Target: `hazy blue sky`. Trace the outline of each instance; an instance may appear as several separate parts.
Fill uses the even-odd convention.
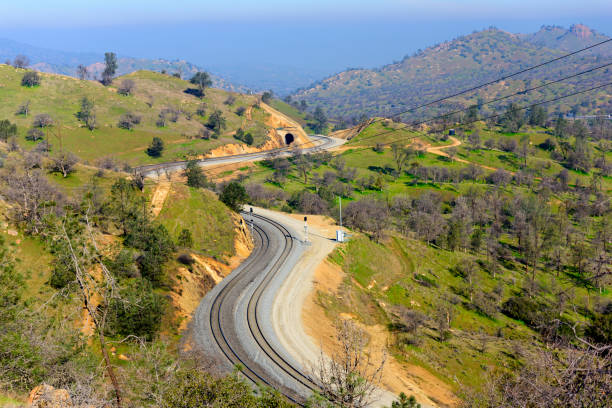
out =
[[[612,2],[605,0],[570,1],[556,0],[420,0],[234,0],[219,1],[201,0],[51,0],[29,0],[26,7],[22,1],[1,0],[2,17],[6,25],[29,25],[33,24],[49,26],[100,25],[128,23],[171,22],[234,20],[258,21],[285,18],[300,20],[310,18],[329,21],[356,18],[366,19],[383,18],[392,20],[418,18],[438,19],[448,17],[477,19],[494,17],[517,18],[532,17],[536,14],[546,18],[589,17],[612,16]]]
[[[199,0],[29,0],[26,7],[22,1],[0,0],[0,36],[39,46],[69,51],[91,51],[101,53],[110,49],[123,55],[152,58],[185,59],[223,74],[233,80],[245,82],[245,78],[267,78],[273,80],[280,75],[301,77],[301,85],[348,67],[374,67],[400,59],[418,49],[493,25],[512,32],[534,32],[543,24],[556,24],[568,26],[574,23],[584,23],[608,35],[612,35],[612,0],[559,1],[547,0],[369,0],[229,0],[221,1]]]

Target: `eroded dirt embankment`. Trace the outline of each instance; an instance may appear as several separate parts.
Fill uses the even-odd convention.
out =
[[[334,323],[321,302],[322,296],[341,297],[341,287],[347,276],[339,266],[326,260],[315,269],[313,280],[314,289],[305,300],[302,315],[305,332],[318,342],[326,354],[331,355],[338,351],[338,345]],[[387,356],[382,382],[384,388],[397,396],[401,391],[409,395],[414,395],[421,404],[428,407],[454,407],[458,405],[458,401],[449,386],[424,368],[416,365],[398,362],[393,356]],[[366,325],[357,323],[369,336],[368,352],[374,362],[380,361],[382,350],[386,349],[390,339],[387,329],[382,325]],[[351,314],[341,314],[338,318],[356,320]]]
[[[248,153],[255,153],[278,148],[286,146],[284,137],[286,133],[291,133],[294,137],[293,145],[298,145],[303,148],[310,147],[311,142],[303,128],[299,123],[273,108],[265,103],[261,102],[260,107],[266,112],[265,125],[269,127],[267,140],[264,144],[257,147],[239,143],[235,143],[224,145],[212,150],[205,155],[206,158],[218,157]],[[248,107],[246,114],[247,121],[252,117],[252,107]]]
[[[188,325],[195,311],[205,294],[217,284],[250,255],[253,245],[248,228],[240,216],[234,214],[233,221],[235,226],[234,255],[224,262],[192,253],[191,255],[195,262],[188,267],[179,267],[175,274],[174,284],[170,293],[175,312],[175,317],[180,320],[179,330],[183,331]]]
[[[362,123],[347,129],[338,130],[331,133],[328,136],[341,139],[349,140],[357,136],[371,124],[374,120],[373,118]]]

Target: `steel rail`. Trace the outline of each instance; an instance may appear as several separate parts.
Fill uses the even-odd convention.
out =
[[[259,275],[255,268],[264,270],[268,268],[268,264],[258,265],[270,249],[270,235],[262,228],[254,223],[255,238],[255,248],[243,266],[243,272],[233,277],[215,297],[212,303],[209,320],[214,341],[228,360],[233,364],[243,366],[241,372],[251,381],[255,383],[262,383],[276,389],[291,401],[299,405],[304,405],[305,398],[296,391],[270,377],[263,366],[249,358],[248,353],[241,351],[239,341],[231,338],[230,327],[226,327],[229,322],[222,312],[222,308],[230,292],[246,278],[250,280],[255,276]],[[247,307],[247,324],[251,333],[261,352],[267,356],[279,370],[312,391],[319,390],[318,386],[313,380],[291,364],[277,352],[263,333],[260,322],[259,303],[265,291],[292,252],[294,245],[294,238],[282,224],[263,216],[254,214],[255,217],[269,224],[281,232],[284,237],[284,246],[280,255],[259,284],[250,298]],[[238,341],[237,345],[234,340]]]

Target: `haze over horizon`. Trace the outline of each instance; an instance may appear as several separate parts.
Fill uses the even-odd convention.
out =
[[[350,2],[343,0],[331,3],[318,0],[313,2],[297,1],[289,5],[273,0],[258,2],[242,0],[229,6],[210,2],[184,1],[179,11],[159,1],[102,2],[96,1],[84,4],[75,0],[62,0],[51,5],[41,0],[35,0],[27,13],[17,4],[3,5],[0,36],[39,47],[64,51],[101,53],[110,50],[124,56],[186,60],[219,74],[233,82],[256,88],[294,89],[350,67],[372,68],[390,63],[418,50],[492,25],[512,33],[537,31],[542,25],[559,25],[568,27],[572,24],[582,23],[607,35],[611,34],[612,3],[600,1],[588,1],[578,5],[567,2],[497,2],[493,8],[481,0],[470,0],[466,2],[435,1],[426,6],[410,1],[386,0],[378,2]]]

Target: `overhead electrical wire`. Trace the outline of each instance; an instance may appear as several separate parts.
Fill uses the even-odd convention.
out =
[[[488,101],[479,105],[484,106],[493,103],[515,96],[525,94],[534,90],[540,89],[557,83],[605,68],[612,65],[612,63],[608,63],[603,65],[543,84]],[[470,107],[464,109],[458,110],[415,123],[405,124],[397,128],[386,131],[373,134],[360,139],[360,141],[366,140],[393,133],[405,129],[434,121],[446,117],[469,110]],[[550,103],[563,99],[607,87],[612,83],[608,83],[603,85],[587,89],[570,93],[565,95],[517,108],[515,111],[519,111],[529,109],[543,104]],[[486,117],[460,123],[461,126],[480,121],[500,117],[506,112],[494,114]],[[204,169],[204,171],[211,171],[237,164],[235,163],[230,163],[226,165],[217,166],[213,169]],[[312,144],[312,142],[307,142],[294,145],[293,148],[306,145]],[[381,145],[395,144],[395,140],[389,143],[381,143]],[[426,133],[415,131],[421,135],[426,135]],[[351,151],[359,151],[364,149],[354,149]],[[447,127],[441,131],[447,130]],[[368,146],[366,149],[372,148]],[[419,136],[415,136],[411,138],[414,138]]]
[[[385,118],[391,118],[415,111],[419,109],[433,105],[444,101],[485,87],[514,77],[519,75],[542,67],[567,58],[608,43],[612,42],[612,38],[611,38],[558,57],[529,67],[484,83],[472,87],[444,97],[419,105],[413,107],[401,112],[396,113]]]

